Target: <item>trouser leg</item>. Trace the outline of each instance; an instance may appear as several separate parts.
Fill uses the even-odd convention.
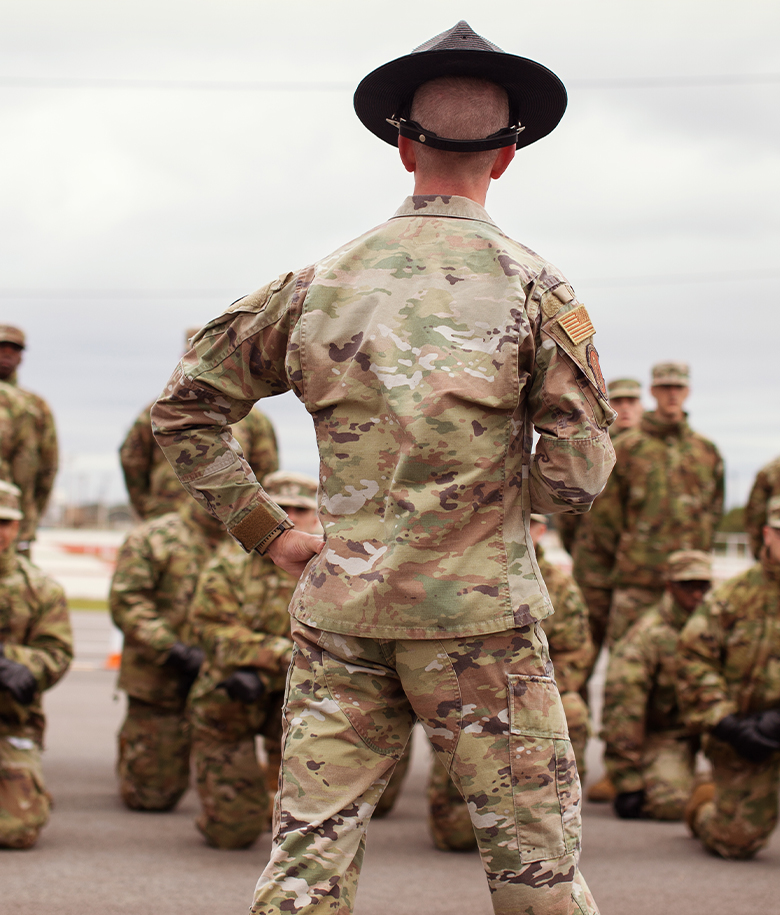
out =
[[[293,623],[293,637],[296,643],[284,712],[283,758],[274,819],[274,843],[270,861],[258,883],[251,912],[255,915],[278,915],[292,911],[299,915],[347,915],[352,911],[365,845],[365,831],[371,815],[408,740],[415,719],[382,643],[321,632]]]
[[[266,785],[265,774],[259,765],[256,756],[254,735],[247,735],[244,739],[226,743],[202,738],[196,734],[193,741],[192,752],[197,774],[197,788],[203,810],[195,823],[210,845],[219,848],[230,849],[245,848],[252,844],[261,832],[270,828],[271,799]]]
[[[699,808],[693,826],[696,834],[710,851],[725,858],[744,859],[753,857],[767,842],[777,823],[778,813],[778,794],[780,767],[780,752],[774,753],[767,762],[756,764],[748,762],[729,746],[711,738],[706,749],[711,763],[715,792],[714,798]]]
[[[165,811],[174,807],[186,790],[189,783],[190,729],[183,711],[173,711],[128,697],[128,711],[119,733],[119,755],[117,767],[120,783],[120,793],[126,805],[132,809],[155,811]]]
[[[0,847],[23,849],[33,847],[41,830],[48,820],[51,802],[43,780],[40,749],[31,739],[17,737],[2,737],[0,741]]]
[[[580,694],[584,702],[589,706],[589,696],[588,685],[597,663],[602,647],[605,642],[612,597],[612,590],[584,585],[580,586],[588,611],[588,620],[594,651],[585,680],[580,690]]]
[[[580,786],[561,701],[554,681],[545,638],[539,625],[520,630],[467,639],[397,643],[397,669],[412,706],[445,767],[450,771],[467,802],[486,874],[496,915],[538,911],[550,915],[570,915],[573,911],[597,912],[578,872],[580,840]]]
[[[644,814],[650,818],[660,820],[682,820],[687,802],[691,794],[694,779],[696,750],[694,742],[690,739],[670,737],[659,734],[651,734],[646,737],[642,757],[644,789],[645,793]]]

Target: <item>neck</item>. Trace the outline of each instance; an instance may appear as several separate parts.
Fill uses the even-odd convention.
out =
[[[470,199],[484,207],[490,180],[489,176],[478,180],[471,180],[464,178],[458,179],[433,175],[428,176],[415,173],[414,196],[458,196]]]

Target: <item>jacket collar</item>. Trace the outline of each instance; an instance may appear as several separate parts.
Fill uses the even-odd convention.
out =
[[[483,207],[471,199],[454,195],[418,195],[408,197],[396,212],[392,218],[415,216],[427,216],[469,219],[481,221],[492,225],[496,225]]]

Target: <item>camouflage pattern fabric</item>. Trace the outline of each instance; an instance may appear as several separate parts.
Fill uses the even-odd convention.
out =
[[[306,271],[286,275],[237,303],[200,331],[152,412],[157,438],[186,487],[252,549],[286,516],[248,475],[246,465],[232,449],[227,426],[241,418],[256,399],[293,389],[314,418],[321,461],[319,511],[326,534],[327,548],[310,562],[293,599],[292,615],[312,627],[382,638],[433,638],[500,631],[543,618],[552,611],[534,559],[526,520],[528,512],[585,511],[603,487],[614,459],[607,428],[612,419],[592,342],[571,326],[585,312],[561,274],[537,255],[503,235],[480,205],[461,197],[410,197],[395,217]],[[541,434],[532,458],[532,427]],[[576,345],[563,326],[574,330]]]
[[[611,649],[622,639],[634,623],[648,610],[660,601],[665,591],[661,588],[629,587],[620,587],[613,590],[607,627],[606,644]]]
[[[291,911],[351,913],[365,844],[365,830],[394,763],[401,757],[416,716],[467,800],[497,914],[536,910],[551,914],[598,911],[578,871],[580,823],[580,785],[543,631],[537,626],[468,639],[376,641],[315,630],[293,623],[295,650],[285,708],[283,763],[275,812],[273,857],[258,883],[252,913],[258,915]]]
[[[710,592],[680,633],[678,648],[679,703],[684,720],[693,729],[707,733],[728,714],[740,715],[780,706],[780,566],[766,559]],[[765,844],[776,825],[780,753],[774,753],[766,763],[754,764],[737,755],[729,745],[708,734],[703,746],[712,764],[716,791],[714,803],[702,806],[694,828],[706,847],[729,859],[750,857]]]
[[[177,510],[188,498],[172,467],[154,440],[151,425],[151,404],[135,420],[120,448],[120,460],[130,502],[140,518],[146,520]],[[278,469],[278,450],[275,432],[270,420],[258,410],[251,410],[233,429],[233,434],[240,445],[248,463],[258,480]]]
[[[555,609],[554,614],[541,623],[547,638],[556,682],[558,686],[579,775],[582,781],[586,772],[585,749],[591,731],[589,711],[579,692],[592,663],[593,648],[588,625],[588,613],[579,590],[570,576],[545,558],[542,547],[536,546],[537,559]],[[434,757],[428,779],[429,829],[435,846],[443,850],[464,850],[477,846],[467,806],[438,757]]]
[[[763,537],[762,533],[767,517],[767,504],[772,497],[780,494],[780,456],[761,469],[757,475],[750,492],[745,512],[745,528],[750,538],[751,548],[755,557],[759,559],[763,549]]]
[[[16,485],[22,492],[20,508],[24,516],[20,524],[19,541],[29,539],[37,527],[38,512],[36,502],[36,482],[39,460],[35,416],[30,410],[28,401],[17,388],[6,382],[0,382],[0,478]]]
[[[618,793],[645,790],[645,816],[656,819],[681,819],[692,788],[695,754],[699,743],[689,734],[681,718],[677,698],[676,646],[679,633],[689,614],[666,592],[660,603],[645,612],[611,651],[606,675],[601,737],[605,743],[605,764],[608,776]]]
[[[45,727],[41,693],[59,681],[69,667],[73,654],[73,640],[65,596],[60,586],[25,559],[10,550],[0,554],[0,639],[6,657],[27,667],[36,678],[39,690],[30,705],[22,705],[16,702],[8,691],[0,688],[0,847],[27,848],[34,844],[40,830],[48,820],[50,800],[43,781],[40,759]]]
[[[189,710],[193,728],[193,754],[202,813],[195,823],[210,845],[220,848],[242,848],[252,844],[260,833],[270,828],[270,812],[278,778],[283,692],[293,647],[290,635],[289,603],[296,581],[264,556],[244,553],[236,543],[226,543],[201,575],[189,615],[193,633],[206,652],[206,658],[189,698]],[[246,703],[231,699],[225,689],[218,687],[236,668],[255,667],[268,690],[257,703]],[[262,734],[269,759],[267,767],[259,765],[254,742]]]
[[[22,520],[19,537],[19,541],[31,541],[35,539],[37,521],[45,512],[53,486],[59,464],[59,455],[57,434],[53,414],[47,402],[40,396],[32,392],[18,387],[17,376],[14,372],[6,382],[15,387],[26,403],[26,408],[31,417],[35,435],[35,447],[36,456],[33,495],[35,506],[35,518]]]
[[[179,511],[143,523],[129,534],[119,552],[109,598],[112,618],[124,637],[118,685],[129,696],[127,716],[119,735],[120,794],[135,808],[140,808],[146,795],[144,785],[156,770],[164,783],[170,773],[169,787],[155,786],[150,799],[158,798],[163,807],[150,806],[143,809],[166,809],[171,805],[167,799],[181,794],[180,773],[188,770],[189,734],[185,716],[185,704],[188,685],[176,668],[165,664],[174,643],[194,644],[189,627],[188,612],[200,572],[226,534],[210,516],[190,500]]]
[[[690,549],[710,552],[714,532],[722,515],[724,484],[723,460],[714,444],[691,430],[686,420],[676,423],[663,422],[654,411],[644,414],[639,428],[626,431],[616,439],[616,467],[596,508],[599,518],[594,520],[596,542],[602,553],[615,555],[612,583],[615,588],[642,588],[663,590],[664,585],[664,563],[671,552]]]

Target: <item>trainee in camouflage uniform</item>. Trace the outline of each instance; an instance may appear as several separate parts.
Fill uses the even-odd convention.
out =
[[[691,430],[682,407],[688,394],[689,369],[685,363],[661,363],[652,368],[652,390],[658,409],[644,414],[639,428],[625,432],[615,444],[616,462],[613,474],[599,503],[593,524],[597,544],[604,553],[614,552],[615,558],[612,580],[614,586],[606,643],[613,646],[643,611],[661,599],[664,587],[664,568],[668,556],[675,551],[693,549],[710,552],[715,531],[722,515],[724,484],[723,461],[715,444]]]
[[[547,134],[563,113],[565,90],[554,75],[534,62],[502,53],[462,22],[426,46],[369,74],[356,91],[356,111],[370,129],[398,148],[405,166],[415,173],[415,191],[393,218],[311,267],[283,276],[235,304],[197,336],[152,412],[159,440],[188,490],[206,503],[242,543],[303,574],[291,604],[295,647],[285,705],[283,758],[271,861],[258,882],[252,913],[349,913],[353,907],[368,821],[417,717],[469,802],[496,913],[538,910],[548,914],[597,911],[578,869],[581,789],[541,622],[552,610],[528,533],[529,512],[585,511],[603,487],[614,459],[607,429],[611,417],[586,310],[556,267],[502,233],[482,207],[488,183],[507,168],[515,149]],[[284,514],[254,481],[222,431],[259,398],[293,389],[314,419],[320,456],[319,510],[326,541],[290,529]],[[464,112],[474,115],[481,139],[460,141],[446,134]],[[466,178],[449,150],[485,146],[491,155],[465,158],[476,169]],[[472,63],[477,79],[430,80]],[[452,115],[436,100],[439,92],[459,99]],[[431,187],[438,162],[451,193]],[[523,110],[523,133],[513,118]],[[541,435],[531,456],[534,427]]]
[[[780,456],[760,470],[753,484],[748,500],[745,512],[745,529],[750,538],[751,548],[755,557],[759,559],[763,546],[763,528],[766,523],[767,511],[767,504],[772,497],[780,494]]]
[[[693,730],[704,733],[703,746],[712,767],[713,783],[698,786],[685,812],[688,825],[708,850],[726,858],[749,859],[766,844],[777,823],[780,773],[780,496],[769,501],[764,531],[765,549],[758,564],[713,590],[682,630],[678,644],[679,703],[684,719]]]
[[[19,489],[3,480],[0,484],[0,848],[30,848],[49,819],[51,799],[44,783],[41,762],[45,724],[40,694],[56,683],[68,669],[73,653],[72,633],[65,598],[61,588],[25,558],[15,553],[14,546],[22,516]]]
[[[535,544],[537,561],[555,612],[543,620],[542,627],[546,636],[580,777],[585,777],[585,749],[590,730],[590,722],[588,708],[579,692],[590,668],[594,651],[588,625],[587,610],[580,590],[569,575],[546,559],[540,540],[546,529],[546,518],[542,515],[531,515],[531,536]],[[428,781],[429,828],[434,844],[442,850],[466,850],[476,847],[476,841],[468,809],[443,764],[434,756]]]
[[[111,616],[124,635],[118,687],[128,694],[127,714],[119,733],[118,768],[121,796],[129,808],[143,810],[166,810],[175,806],[189,784],[190,733],[185,714],[186,698],[202,659],[202,652],[192,641],[187,616],[199,574],[225,536],[224,528],[190,499],[178,510],[141,524],[129,534],[120,550],[109,597]]]
[[[6,382],[0,381],[0,478],[13,483],[20,489],[20,505],[23,517],[18,527],[21,534],[23,524],[28,531],[30,523],[29,519],[36,519],[37,515],[35,499],[35,483],[38,461],[34,415],[29,411],[27,401],[19,390]]]
[[[35,462],[32,483],[32,500],[35,510],[29,517],[22,520],[17,549],[28,553],[30,543],[35,537],[38,520],[46,510],[58,467],[58,445],[55,424],[51,410],[45,400],[35,393],[18,387],[17,372],[26,344],[25,336],[22,330],[10,325],[0,325],[0,379],[16,388],[23,397],[34,428],[34,440]]]
[[[137,513],[144,521],[175,510],[189,499],[171,466],[154,440],[150,421],[151,403],[138,417],[129,431],[120,449],[120,460],[130,502]],[[233,434],[241,446],[247,461],[259,480],[278,469],[278,451],[275,433],[270,420],[258,410],[252,410],[233,428]]]
[[[210,845],[220,848],[242,848],[251,845],[262,831],[270,827],[270,813],[280,767],[281,713],[285,681],[293,649],[288,608],[297,579],[274,564],[267,556],[245,552],[232,540],[224,545],[201,575],[190,613],[192,631],[207,655],[189,697],[193,757],[202,812],[195,823]],[[270,496],[296,518],[296,526],[313,531],[318,527],[316,512],[317,481],[303,475],[281,471],[265,477],[264,486]],[[254,740],[262,734],[268,766],[259,765]]]
[[[641,817],[662,820],[681,820],[692,789],[698,740],[692,736],[681,719],[677,699],[676,643],[681,629],[708,589],[711,578],[711,558],[701,551],[682,551],[671,554],[668,561],[666,591],[658,604],[644,612],[610,653],[606,677],[601,736],[605,743],[605,767],[616,793],[614,810],[622,818],[631,819]]]

